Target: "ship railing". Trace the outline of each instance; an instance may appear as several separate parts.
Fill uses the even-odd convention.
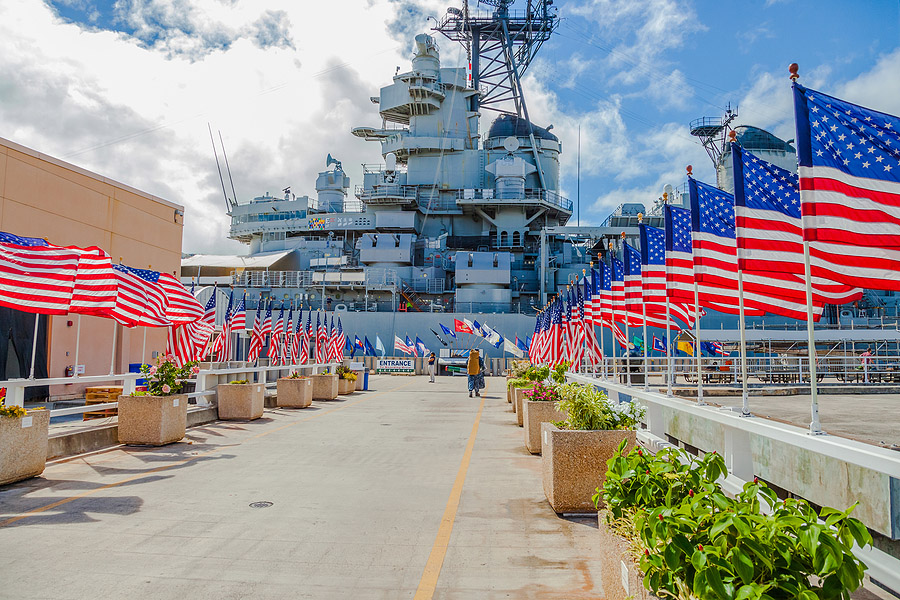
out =
[[[481,189],[475,188],[456,190],[456,200],[469,201],[481,200],[491,203],[509,203],[520,202],[525,200],[532,201],[538,201],[555,206],[571,213],[573,205],[572,201],[564,197],[553,191],[539,188],[526,188],[523,195],[515,197],[508,197],[498,196],[492,188]]]
[[[900,479],[900,455],[893,449],[833,435],[811,435],[809,429],[765,418],[743,416],[740,409],[695,401],[697,387],[685,389],[687,397],[676,397],[665,392],[648,389],[643,380],[631,383],[612,372],[581,367],[581,372],[567,372],[567,380],[589,385],[605,392],[614,404],[628,402],[642,405],[647,410],[636,433],[637,443],[652,454],[666,448],[682,446],[696,454],[716,452],[723,456],[728,471],[719,482],[726,493],[738,494],[748,482],[758,479],[820,506],[847,506],[847,492],[861,504],[854,513],[867,527],[891,539],[895,538],[892,519],[886,519],[883,506],[894,506],[893,491],[888,482]],[[855,545],[852,552],[867,565],[867,576],[894,593],[900,591],[900,559],[874,547],[861,548]],[[840,473],[853,473],[850,485],[840,477]],[[656,358],[657,366],[665,358]],[[863,494],[854,485],[866,490]]]
[[[445,279],[431,278],[413,278],[415,279],[402,280],[404,284],[417,293],[438,294],[444,293],[445,283]]]

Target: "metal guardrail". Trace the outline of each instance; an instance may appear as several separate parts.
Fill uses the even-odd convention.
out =
[[[900,456],[894,451],[839,437],[810,435],[806,429],[760,418],[743,418],[738,412],[700,405],[690,400],[669,397],[664,394],[589,376],[568,372],[567,379],[605,389],[613,401],[618,402],[620,393],[648,407],[643,425],[647,428],[639,431],[639,440],[653,451],[671,445],[667,440],[667,412],[708,421],[711,426],[724,426],[724,449],[700,448],[704,451],[718,450],[722,455],[729,470],[731,484],[728,489],[734,490],[754,479],[751,434],[769,441],[799,448],[884,474],[894,478],[900,478]],[[869,576],[895,592],[900,591],[900,560],[878,549],[855,547],[853,553],[867,564]]]

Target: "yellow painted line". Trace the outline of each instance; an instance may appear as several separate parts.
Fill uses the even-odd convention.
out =
[[[104,490],[110,489],[145,477],[149,475],[170,469],[216,453],[221,449],[217,448],[198,454],[186,459],[146,471],[134,476],[68,497],[46,505],[28,511],[0,522],[0,527],[6,526],[33,515],[47,511],[76,500],[90,496]],[[295,425],[306,422],[325,415],[334,413],[379,395],[395,391],[411,384],[415,381],[411,381],[398,387],[367,395],[359,400],[316,414],[252,436],[241,441],[239,445],[251,440],[263,437]]]
[[[465,479],[485,402],[485,398],[483,394],[481,401],[456,478],[445,509],[438,532],[415,595],[413,600],[431,600],[434,594],[439,577],[449,544],[456,515]]]

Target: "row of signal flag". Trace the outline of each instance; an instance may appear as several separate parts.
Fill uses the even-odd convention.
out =
[[[640,224],[640,248],[624,244],[622,259],[611,255],[572,286],[560,292],[537,316],[529,357],[532,362],[555,365],[567,359],[579,364],[585,356],[593,365],[601,356],[593,326],[612,328],[620,347],[628,343],[619,326],[647,326],[680,331],[705,314],[704,308],[726,313],[759,316],[767,313],[798,319],[819,319],[826,304],[845,304],[862,298],[863,288],[900,291],[900,119],[805,88],[796,82],[796,67],[792,69],[799,175],[771,164],[741,147],[732,135],[731,148],[735,191],[733,195],[694,179],[688,166],[690,209],[665,205],[664,230]],[[807,303],[806,256],[810,263],[811,302]],[[739,299],[738,273],[742,279],[743,303]]]
[[[463,318],[462,320],[454,319],[454,326],[452,330],[440,322],[439,326],[444,334],[454,339],[458,339],[456,333],[465,333],[478,336],[486,340],[496,348],[501,348],[515,355],[520,357],[527,353],[530,339],[522,340],[516,336],[515,341],[510,340],[491,327]],[[431,352],[424,342],[417,335],[414,342],[407,334],[405,339],[395,335],[394,344],[394,349],[405,354],[415,356],[425,356]],[[448,342],[438,333],[432,329],[431,331],[443,346],[447,346]]]

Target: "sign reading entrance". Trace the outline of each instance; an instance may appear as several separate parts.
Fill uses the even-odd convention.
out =
[[[376,372],[379,373],[414,373],[414,359],[395,359],[377,359]]]

